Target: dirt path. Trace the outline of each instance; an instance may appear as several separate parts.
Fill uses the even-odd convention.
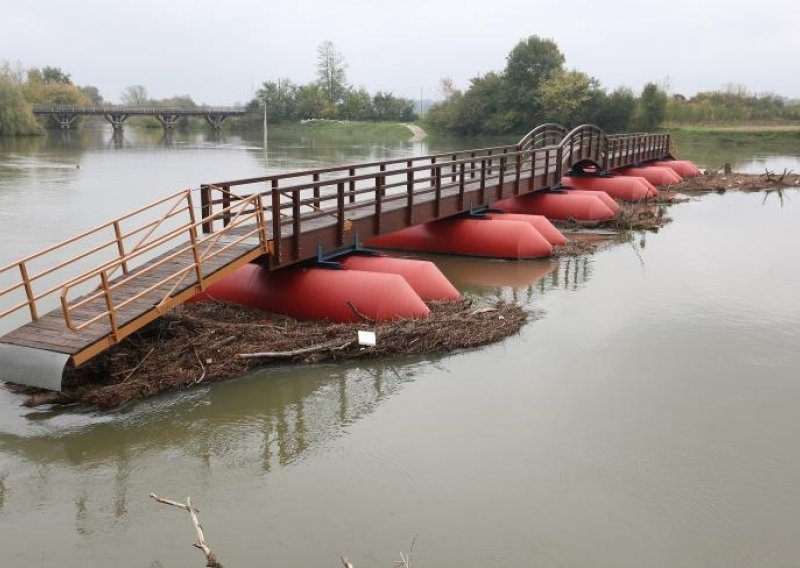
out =
[[[427,136],[427,132],[419,126],[412,124],[404,124],[404,126],[410,130],[413,135],[411,139],[412,142],[418,141],[423,139]]]

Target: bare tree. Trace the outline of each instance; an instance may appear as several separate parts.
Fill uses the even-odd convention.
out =
[[[331,41],[327,40],[320,44],[317,50],[317,69],[318,81],[326,96],[329,102],[335,104],[341,101],[347,89],[346,72],[347,65],[342,54],[335,49],[334,45]]]
[[[121,95],[121,100],[123,104],[133,106],[145,106],[149,101],[149,95],[147,89],[141,85],[133,85],[125,88]]]

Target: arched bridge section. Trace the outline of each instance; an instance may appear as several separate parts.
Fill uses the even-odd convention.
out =
[[[152,116],[158,119],[162,125],[167,131],[173,129],[180,118],[190,116],[203,118],[216,130],[220,129],[222,125],[229,117],[243,115],[248,111],[243,107],[207,106],[197,107],[126,106],[104,106],[34,105],[32,110],[35,115],[52,117],[62,130],[69,130],[78,116],[102,116],[111,123],[115,130],[121,130],[126,119],[132,116]]]
[[[418,224],[482,210],[497,200],[557,187],[563,175],[575,166],[591,164],[604,171],[670,157],[670,136],[665,134],[634,134],[609,137],[594,125],[584,125],[564,134],[558,143],[540,146],[535,135],[527,143],[365,163],[203,184],[199,190],[184,190],[0,268],[0,329],[6,334],[0,337],[0,370],[15,370],[15,381],[60,391],[61,369],[66,362],[81,365],[243,265],[255,260],[272,270],[324,258],[329,254],[353,249],[369,238]],[[559,132],[549,124],[548,133]]]

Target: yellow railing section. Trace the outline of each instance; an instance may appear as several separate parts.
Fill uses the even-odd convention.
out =
[[[268,252],[268,241],[261,195],[248,196],[213,216],[223,215],[230,220],[225,227],[211,234],[201,236],[201,227],[212,219],[197,219],[191,190],[183,190],[1,268],[0,276],[11,277],[17,272],[16,281],[0,291],[0,302],[7,304],[11,295],[22,293],[25,298],[0,312],[0,319],[27,308],[31,320],[40,319],[42,302],[57,297],[66,326],[73,331],[80,331],[101,320],[108,319],[113,337],[119,331],[119,311],[156,290],[171,285],[157,304],[162,307],[169,305],[170,298],[189,274],[195,273],[197,290],[204,289],[208,262],[232,247],[252,239],[248,244],[264,253]],[[93,306],[91,319],[77,322],[75,311],[101,299],[105,307],[99,311]],[[71,292],[88,285],[95,286],[93,291],[75,301],[70,300]],[[177,259],[181,260],[178,267],[172,266],[165,272],[158,271]],[[123,291],[126,287],[136,291],[127,296]]]

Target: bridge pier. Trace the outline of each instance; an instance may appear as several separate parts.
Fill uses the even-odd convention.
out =
[[[59,113],[53,115],[52,114],[53,118],[62,130],[69,130],[72,124],[78,117],[78,115],[73,113]]]
[[[177,124],[180,117],[180,114],[158,114],[156,116],[159,121],[162,125],[165,130],[173,130]]]
[[[209,124],[216,130],[220,130],[223,123],[228,117],[230,115],[223,113],[213,113],[209,112],[204,115]]]
[[[112,124],[114,131],[122,131],[124,121],[128,118],[128,115],[123,113],[108,113],[104,115],[107,120]]]

